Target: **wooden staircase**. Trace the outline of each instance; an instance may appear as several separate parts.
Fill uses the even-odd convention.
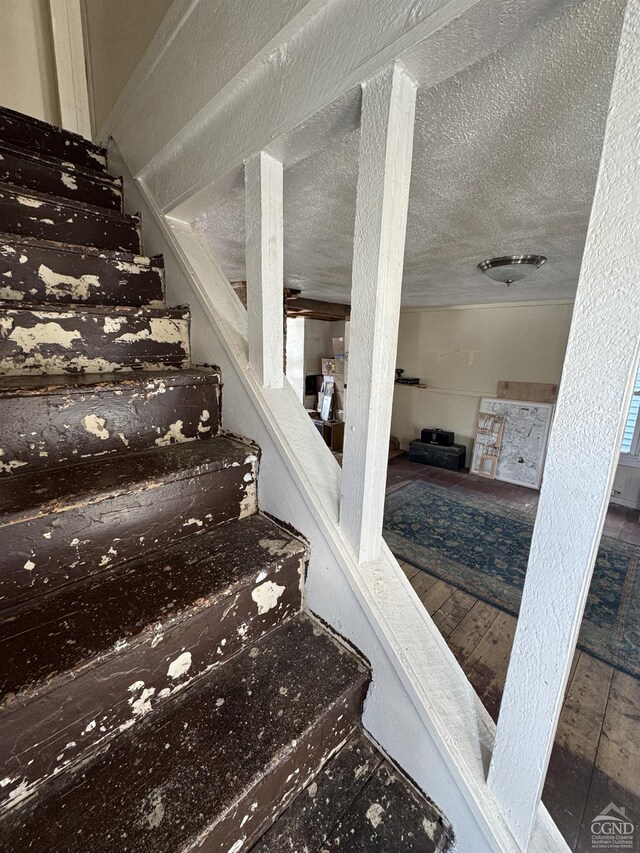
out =
[[[453,834],[444,817],[377,753],[358,726],[369,677],[367,666],[302,610],[301,590],[308,550],[302,538],[257,510],[258,447],[221,429],[220,370],[190,366],[188,309],[165,307],[163,259],[143,257],[139,218],[123,213],[122,182],[106,173],[106,151],[77,136],[8,110],[0,110],[0,543],[0,675],[3,685],[0,707],[0,848],[24,851],[245,851],[307,850],[432,851],[447,849]]]

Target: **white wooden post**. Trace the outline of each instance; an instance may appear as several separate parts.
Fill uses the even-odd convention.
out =
[[[249,366],[264,387],[283,388],[283,298],[283,168],[281,163],[264,152],[260,152],[245,162],[246,226],[246,262]]]
[[[489,784],[521,849],[526,849],[538,807],[612,487],[639,354],[640,326],[640,95],[640,0],[628,0],[617,60],[604,143],[555,418],[550,441],[517,629],[502,703],[488,779]]]
[[[56,67],[61,124],[66,129],[80,134],[89,139],[92,137],[90,115],[88,86],[85,62],[84,34],[80,0],[49,0]]]
[[[296,395],[304,406],[305,395],[305,317],[288,317],[286,321],[286,377],[296,393]]]
[[[417,85],[402,67],[395,63],[363,85],[361,131],[354,240],[349,357],[348,410],[344,449],[340,525],[358,560],[364,562],[376,559],[380,553],[396,352],[413,142],[414,117]]]

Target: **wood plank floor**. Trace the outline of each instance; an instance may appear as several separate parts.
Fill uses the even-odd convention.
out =
[[[640,681],[578,650],[575,655],[542,799],[560,828],[571,849],[580,853],[592,853],[590,821],[610,802],[625,807],[631,821],[640,825]],[[516,618],[416,568],[401,562],[403,570],[491,715],[497,720],[516,624]],[[538,493],[526,488],[476,477],[465,472],[452,472],[412,463],[404,456],[389,463],[387,494],[416,479],[432,482],[534,515],[537,507]],[[640,546],[639,512],[612,505],[606,519],[604,534]],[[640,826],[637,831],[635,850],[640,850]]]

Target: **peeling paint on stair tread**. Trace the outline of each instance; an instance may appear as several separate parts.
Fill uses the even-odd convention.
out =
[[[26,301],[33,299],[43,302],[81,302],[109,305],[129,305],[159,307],[164,306],[164,268],[159,259],[113,251],[99,253],[92,247],[59,243],[14,235],[0,235],[5,240],[0,246],[0,273],[12,279],[11,291],[5,298]]]
[[[78,749],[96,748],[110,733],[130,729],[143,715],[205,673],[299,612],[301,604],[300,579],[305,547],[299,542],[299,554],[285,558],[268,557],[256,541],[275,525],[261,516],[223,527],[132,563],[92,584],[64,589],[55,596],[29,603],[0,627],[8,638],[0,647],[7,668],[1,682],[7,685],[7,675],[15,680],[9,686],[18,699],[0,711],[5,743],[24,739],[20,715],[14,720],[16,708],[40,695],[43,701],[40,724],[31,712],[31,730],[42,731],[42,745],[32,753],[37,763],[28,771],[38,774],[57,772],[53,760],[57,752],[68,750],[69,721],[73,727],[80,707],[90,718],[106,721],[93,731],[90,744],[85,730]],[[257,560],[265,561],[265,574],[276,576],[288,587],[278,609],[258,618],[250,595],[253,585],[251,568]],[[67,723],[61,717],[59,737],[52,728],[48,711],[58,694],[64,708],[72,715]],[[175,675],[187,663],[184,647],[188,644],[192,662],[187,674],[175,680],[171,678],[166,663],[180,659]],[[26,692],[20,688],[21,670],[40,680]],[[144,673],[144,681],[126,682],[126,672]],[[22,747],[19,768],[34,763]],[[242,619],[248,630],[238,637],[233,628]],[[125,691],[126,702],[119,712],[115,702]],[[12,647],[29,650],[26,655],[13,655]],[[142,614],[136,603],[144,596],[146,604]],[[76,750],[66,751],[66,761],[74,757]],[[217,709],[224,705],[224,697],[216,698]],[[144,620],[152,613],[156,616],[146,626]],[[80,699],[80,705],[70,701],[74,695]],[[75,638],[71,647],[64,638]],[[60,750],[60,739],[68,745]]]
[[[67,790],[67,775],[60,773],[48,799],[40,804],[34,816],[30,802],[7,817],[6,838],[16,850],[46,841],[49,849],[57,849],[82,826],[84,845],[99,853],[111,852],[126,837],[128,847],[154,851],[179,848],[188,838],[205,837],[215,829],[217,839],[228,837],[229,847],[237,838],[234,815],[250,814],[244,833],[250,840],[300,791],[302,784],[347,737],[357,720],[367,675],[352,656],[340,656],[326,634],[315,635],[307,618],[295,618],[259,643],[261,654],[255,658],[245,654],[233,659],[192,688],[177,695],[160,720],[149,716],[123,731],[106,756],[88,766]],[[163,821],[155,828],[137,817],[149,814],[150,797],[158,790],[165,791]],[[248,746],[253,739],[252,727],[243,721],[256,719],[259,712],[264,723],[259,748]],[[290,696],[269,697],[273,682],[291,684]],[[300,779],[287,788],[283,781],[297,768]],[[65,797],[65,810],[59,808],[56,791]],[[96,791],[109,791],[109,797],[96,796]],[[211,713],[220,697],[225,703]]]
[[[141,632],[151,631],[153,639],[166,618],[175,624],[179,614],[191,612],[190,607],[208,607],[212,596],[230,597],[235,613],[239,604],[234,598],[241,589],[247,589],[252,616],[255,612],[255,604],[249,596],[255,585],[255,567],[262,564],[264,577],[279,577],[285,564],[292,566],[297,579],[288,602],[300,597],[299,578],[306,547],[300,541],[292,538],[291,554],[275,556],[267,555],[258,544],[259,537],[279,529],[270,521],[259,514],[237,523],[228,524],[177,543],[159,553],[137,558],[118,570],[75,589],[62,590],[55,596],[19,607],[0,620],[0,643],[4,689],[16,694],[30,683],[38,684],[55,672],[61,672],[82,660],[88,659]],[[135,602],[146,593],[146,609],[141,616]],[[16,643],[30,649],[26,659],[18,655]],[[74,637],[77,641],[72,647],[66,643],[66,637]],[[149,629],[144,620],[146,613],[152,615]],[[84,604],[78,611],[78,595]]]
[[[0,308],[0,371],[4,374],[84,372],[112,372],[116,370],[187,366],[190,353],[188,312],[150,309],[102,308],[95,306],[62,310],[53,305],[47,310],[20,303],[20,307]]]
[[[257,606],[257,610],[259,615],[266,613],[277,606],[279,600],[286,588],[271,581],[266,581],[256,587],[252,592],[252,597]]]

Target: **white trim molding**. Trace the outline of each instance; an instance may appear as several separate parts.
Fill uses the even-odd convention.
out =
[[[85,44],[81,0],[49,0],[55,59],[61,122],[65,129],[79,134],[88,139],[92,138],[88,85],[85,56]]]

